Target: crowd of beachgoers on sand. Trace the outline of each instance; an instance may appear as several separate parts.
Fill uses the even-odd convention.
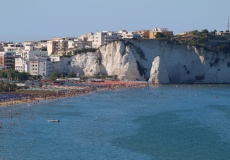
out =
[[[51,84],[46,85],[42,85],[42,87],[35,87],[37,88],[32,87],[28,89],[22,89],[12,92],[0,93],[0,106],[10,106],[25,103],[37,103],[42,100],[46,101],[47,100],[52,100],[64,98],[77,96],[90,93],[94,91],[103,90],[110,90],[126,88],[141,87],[146,86],[149,84],[147,82],[131,81],[120,81],[104,80],[106,81],[84,82],[74,82],[62,84],[63,85],[53,83]]]

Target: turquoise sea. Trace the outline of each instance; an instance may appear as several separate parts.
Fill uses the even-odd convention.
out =
[[[27,105],[28,104],[0,108],[0,160],[90,160],[198,160],[230,160],[230,85],[164,85],[150,87],[103,91],[95,92],[91,94],[72,98]],[[60,123],[52,123],[47,121],[51,119],[59,119]]]

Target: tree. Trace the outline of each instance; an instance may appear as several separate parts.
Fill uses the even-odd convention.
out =
[[[157,32],[155,36],[157,38],[165,38],[168,37],[164,34],[160,32]]]
[[[56,72],[52,72],[49,77],[49,79],[54,81],[54,79],[55,81],[57,77],[57,73]]]
[[[215,35],[217,31],[218,30],[214,30],[210,32],[212,35]]]
[[[195,30],[191,32],[193,35],[198,35],[199,33],[199,31],[197,30]]]
[[[210,32],[206,29],[205,29],[200,32],[207,34]]]
[[[22,72],[18,74],[18,80],[21,81],[25,81],[29,79],[30,74],[25,72]]]
[[[0,70],[0,78],[7,78],[7,72],[4,70]]]

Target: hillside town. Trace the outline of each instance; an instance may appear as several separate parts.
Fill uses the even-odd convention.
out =
[[[130,32],[123,30],[117,32],[111,31],[103,31],[94,33],[90,33],[84,34],[78,37],[51,38],[50,40],[30,41],[19,43],[7,42],[9,43],[3,42],[0,43],[0,69],[7,69],[11,68],[16,70],[20,72],[26,72],[32,75],[39,75],[43,77],[48,77],[52,71],[51,63],[58,63],[63,56],[69,56],[74,55],[74,51],[79,50],[85,49],[96,48],[95,49],[109,42],[118,40],[123,39],[152,39],[156,38],[156,33],[163,33],[169,36],[173,36],[173,32],[168,30],[167,28],[155,28],[152,30],[138,30],[135,32]]]
[[[162,34],[168,37],[173,37],[173,31],[170,31],[166,28],[156,28],[149,30],[137,30],[134,32],[129,32],[125,30],[121,30],[117,32],[113,31],[98,31],[95,33],[91,33],[84,34],[78,37],[72,37],[52,38],[49,40],[32,41],[28,41],[20,43],[6,42],[0,42],[0,70],[12,68],[13,69],[20,72],[26,72],[32,75],[39,75],[43,77],[47,77],[51,74],[52,70],[52,63],[59,63],[61,59],[66,56],[71,56],[77,54],[77,52],[82,50],[86,52],[94,49],[93,51],[99,47],[110,42],[123,39],[153,39],[160,38],[156,35]],[[222,32],[224,31],[217,32],[216,30],[215,35],[220,36],[228,36],[230,32]],[[184,36],[182,35],[187,35],[191,32],[184,32],[177,35]]]
[[[84,34],[77,37],[72,37],[52,38],[48,40],[30,41],[26,41],[21,43],[5,42],[0,42],[0,71],[7,71],[10,69],[20,73],[28,73],[30,76],[39,77],[39,79],[47,79],[55,70],[57,66],[64,68],[63,64],[68,64],[66,63],[60,63],[65,60],[65,58],[73,56],[82,53],[91,52],[95,52],[97,48],[114,41],[123,40],[134,39],[138,40],[153,39],[165,39],[169,43],[180,44],[184,45],[189,44],[205,48],[209,50],[217,52],[228,51],[230,46],[225,44],[230,42],[229,37],[229,29],[225,32],[222,31],[218,32],[215,30],[210,32],[205,29],[199,32],[198,30],[191,31],[187,31],[179,34],[174,35],[172,30],[171,31],[166,28],[154,28],[149,30],[137,30],[133,32],[129,32],[125,30],[115,31],[98,31],[95,33],[89,32],[91,33]],[[12,76],[7,76],[7,81],[17,81],[18,76],[13,79]],[[69,78],[80,77],[76,73],[68,77]],[[4,77],[0,75],[2,82],[6,76]],[[63,79],[66,76],[62,76]],[[217,44],[219,45],[212,45]]]
[[[88,79],[88,81],[82,82],[78,76],[63,77],[58,79],[56,75],[52,79],[52,74],[54,70],[53,66],[57,66],[64,59],[80,53],[93,52],[99,47],[104,45],[110,42],[125,39],[153,39],[157,38],[157,33],[162,33],[167,36],[172,37],[174,33],[166,28],[157,28],[150,30],[138,30],[134,32],[129,32],[125,30],[121,30],[117,32],[113,31],[99,31],[95,33],[91,33],[84,34],[78,37],[73,37],[51,38],[50,40],[30,41],[26,41],[21,43],[5,42],[0,42],[0,92],[4,93],[11,92],[11,94],[0,97],[1,105],[11,105],[35,100],[59,97],[71,96],[88,93],[91,91],[99,89],[109,89],[145,86],[147,82],[124,82],[114,81],[115,77],[110,77],[105,81],[101,79]],[[24,89],[31,88],[28,90]],[[22,101],[22,97],[24,97]]]

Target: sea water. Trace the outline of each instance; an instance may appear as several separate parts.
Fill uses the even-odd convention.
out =
[[[45,160],[71,159],[86,160],[108,160],[112,159],[121,160],[226,160],[230,159],[230,85],[165,85],[150,87],[103,91],[95,92],[91,94],[77,97],[46,102],[42,101],[37,104],[25,104],[16,106],[0,108],[0,160]],[[51,123],[47,121],[52,119],[61,121],[58,123]]]

